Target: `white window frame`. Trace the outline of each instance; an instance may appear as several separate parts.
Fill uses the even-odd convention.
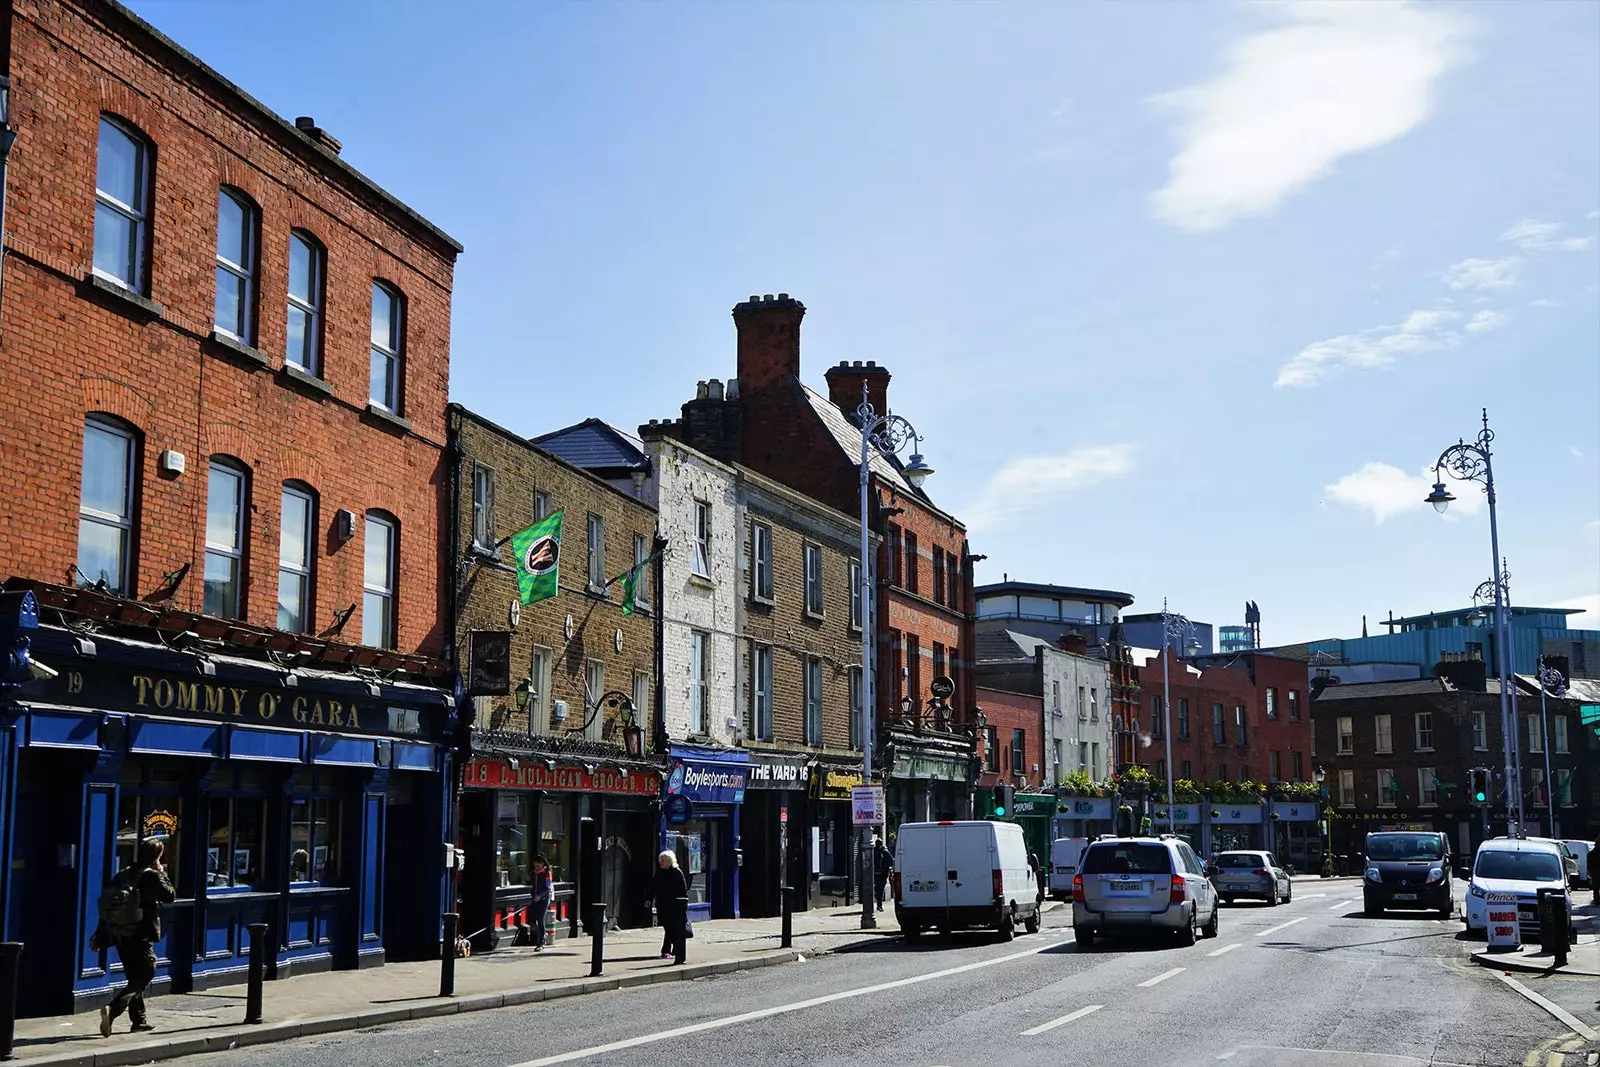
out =
[[[773,540],[771,527],[763,523],[752,523],[751,576],[751,596],[757,600],[770,603],[773,599],[773,581],[772,556]]]
[[[1379,713],[1374,715],[1374,752],[1378,754],[1388,754],[1393,752],[1392,715],[1388,713]]]
[[[1570,742],[1567,717],[1563,714],[1550,714],[1552,750],[1554,754],[1570,754]]]
[[[535,521],[540,521],[546,518],[552,513],[553,505],[551,494],[547,491],[537,489],[533,494],[533,516]]]
[[[493,493],[493,471],[484,466],[475,464],[473,470],[472,526],[474,546],[485,551],[492,551],[495,542],[492,509]]]
[[[388,412],[399,414],[401,408],[404,336],[404,299],[397,288],[375,279],[372,284],[371,322],[377,327],[378,292],[383,292],[389,299],[390,315],[386,326],[387,342],[382,342],[373,337],[375,329],[369,332],[369,403]],[[378,383],[371,375],[372,357],[376,357],[385,367],[387,388],[382,396],[376,396]]]
[[[694,537],[692,553],[692,571],[695,576],[707,579],[711,578],[710,558],[711,552],[711,532],[712,526],[711,503],[695,499],[694,504]]]
[[[1529,771],[1529,789],[1525,795],[1531,799],[1534,806],[1540,806],[1549,807],[1553,798],[1545,786],[1546,781],[1543,767],[1531,767]]]
[[[377,624],[379,631],[376,647],[394,647],[397,640],[396,592],[398,565],[398,523],[382,516],[370,513],[365,516],[366,528],[363,541],[363,644],[373,645],[369,638],[369,625],[373,620],[369,606],[375,602],[379,610]],[[371,549],[370,535],[373,526],[385,531],[385,550],[387,557],[385,585],[373,585],[366,579],[365,553]]]
[[[217,320],[221,300],[215,301],[213,323],[217,331],[246,345],[254,344],[254,335],[258,255],[257,242],[257,210],[255,204],[239,190],[224,186],[219,189],[217,209],[218,227],[217,245],[222,243],[221,224],[223,198],[231,201],[240,209],[242,230],[240,242],[244,248],[246,262],[239,263],[227,258],[219,247],[216,252],[216,267],[242,282],[238,329],[224,325]]]
[[[321,377],[323,295],[325,268],[325,254],[321,244],[308,233],[296,230],[290,232],[289,262],[292,263],[295,243],[306,250],[308,261],[307,294],[294,293],[291,271],[286,287],[287,301],[285,327],[285,362],[312,376]],[[296,309],[306,317],[306,346],[310,351],[295,352],[288,349],[288,312]]]
[[[1527,723],[1526,733],[1528,750],[1531,753],[1544,753],[1544,742],[1541,719],[1538,713],[1527,713],[1526,719]]]
[[[1416,750],[1420,752],[1433,752],[1435,742],[1432,711],[1420,711],[1415,714],[1414,723]]]
[[[118,532],[118,572],[108,584],[111,592],[124,596],[131,591],[132,560],[131,555],[134,521],[136,472],[139,440],[133,431],[105,417],[90,415],[85,420],[85,440],[84,455],[86,459],[89,433],[94,432],[118,438],[124,450],[121,481],[123,503],[121,513],[108,513],[89,507],[83,502],[82,486],[87,480],[87,472],[81,470],[79,520],[79,541],[81,550],[83,528],[85,524],[113,529]],[[79,585],[93,585],[101,576],[81,573],[78,579]]]
[[[1287,690],[1288,702],[1288,719],[1292,722],[1296,722],[1300,721],[1299,691],[1294,689]]]
[[[1376,807],[1391,808],[1398,806],[1398,792],[1395,788],[1396,781],[1393,777],[1393,768],[1377,768],[1375,772],[1377,777],[1378,787],[1376,798]]]
[[[646,534],[634,533],[633,538],[634,598],[636,607],[647,611],[651,609],[651,566],[643,565],[650,555],[651,540]]]
[[[1434,767],[1420,767],[1417,772],[1418,782],[1418,805],[1425,807],[1435,807],[1438,803],[1438,789]]]
[[[1554,800],[1557,808],[1569,808],[1575,806],[1573,795],[1574,770],[1570,768],[1556,768],[1553,772],[1555,776]]]
[[[1356,800],[1356,795],[1353,769],[1339,769],[1338,774],[1338,786],[1339,798],[1338,802],[1341,807],[1355,806]]]
[[[809,657],[803,662],[804,672],[803,680],[805,721],[804,727],[806,745],[819,748],[823,742],[823,675],[821,659],[814,657]]]
[[[1488,715],[1486,710],[1480,709],[1473,712],[1472,728],[1473,738],[1473,747],[1475,751],[1486,751],[1488,734]]]
[[[862,750],[865,732],[865,696],[862,669],[858,666],[853,666],[848,669],[848,676],[851,722],[850,746],[854,750]]]
[[[605,541],[604,516],[589,511],[586,516],[587,581],[590,592],[601,595],[606,594],[605,555]]]
[[[823,566],[821,545],[806,543],[803,548],[805,591],[805,610],[808,616],[821,619],[824,615]]]
[[[246,522],[249,487],[248,471],[236,462],[214,456],[208,464],[207,513],[205,548],[205,565],[203,569],[202,582],[212,560],[224,561],[231,570],[231,602],[220,606],[220,610],[212,611],[210,605],[203,603],[205,613],[220,617],[237,619],[242,617],[245,549],[248,533]],[[231,480],[237,491],[233,509],[234,541],[232,545],[213,541],[210,536],[209,521],[212,494],[216,489],[215,480],[219,475]]]
[[[1248,745],[1248,730],[1246,718],[1246,706],[1242,703],[1237,703],[1235,707],[1235,721],[1236,743],[1240,745]]]
[[[650,696],[652,679],[649,671],[635,670],[632,675],[632,684],[631,699],[635,721],[641,723],[648,722],[651,702]]]
[[[544,734],[550,731],[551,694],[553,650],[542,646],[535,646],[530,649],[528,677],[531,689],[527,709],[529,734]]]
[[[849,564],[850,586],[850,609],[849,628],[853,631],[860,632],[864,624],[863,599],[863,578],[860,559],[852,559]]]
[[[1096,687],[1090,687],[1089,694],[1090,721],[1096,723],[1099,719],[1098,693]]]
[[[1088,721],[1087,692],[1086,686],[1079,685],[1077,695],[1077,703],[1078,719],[1081,721]]]
[[[773,675],[773,651],[770,646],[754,644],[751,649],[751,681],[752,719],[751,726],[753,739],[770,742],[773,737],[772,693]]]
[[[1342,755],[1353,754],[1353,717],[1341,716],[1336,719],[1336,753]]]
[[[691,635],[691,667],[690,733],[704,736],[709,733],[709,685],[711,636],[704,631],[692,630]]]
[[[312,573],[315,554],[316,500],[312,493],[295,485],[285,483],[281,488],[280,499],[278,617],[278,628],[295,632],[309,632],[312,625]],[[285,506],[290,498],[300,501],[305,509],[304,550],[301,560],[286,559],[288,521]],[[302,592],[302,601],[299,606],[299,627],[284,626],[283,611],[286,575],[291,582],[297,581]]]
[[[136,197],[141,203],[129,204],[99,188],[98,173],[96,179],[96,231],[98,227],[99,208],[103,207],[132,222],[129,271],[134,277],[127,279],[103,270],[96,263],[92,268],[95,275],[123,288],[142,294],[146,291],[148,244],[147,232],[151,201],[151,144],[145,136],[124,123],[110,116],[101,114],[97,145],[97,158],[106,128],[129,140],[136,152]]]
[[[1278,716],[1276,696],[1277,696],[1277,691],[1275,687],[1267,687],[1265,692],[1266,718],[1269,720],[1276,720]]]
[[[1061,699],[1061,688],[1059,679],[1052,679],[1052,714],[1059,717],[1064,715],[1064,711]]]
[[[605,662],[598,659],[585,659],[584,683],[585,701],[584,713],[586,726],[583,732],[585,737],[590,740],[602,739],[604,727],[604,709],[598,706],[600,699],[607,691],[605,681]]]

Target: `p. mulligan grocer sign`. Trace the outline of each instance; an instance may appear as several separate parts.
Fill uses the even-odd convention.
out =
[[[66,669],[39,686],[39,700],[111,711],[170,716],[284,728],[316,728],[371,733],[391,733],[388,705],[375,698],[358,701],[352,697],[299,691],[293,688],[238,685],[208,677],[149,671],[113,664],[97,664],[86,670]]]
[[[561,791],[588,791],[613,794],[655,797],[661,790],[660,774],[653,771],[625,771],[606,768],[597,769],[592,774],[581,767],[559,765],[551,770],[542,761],[521,765],[514,769],[504,760],[474,759],[465,764],[464,785],[469,787]]]

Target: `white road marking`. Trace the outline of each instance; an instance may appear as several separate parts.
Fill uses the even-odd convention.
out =
[[[1533,1003],[1542,1008],[1565,1025],[1588,1041],[1600,1040],[1600,1033],[1590,1027],[1561,1007],[1507,975],[1498,973],[1494,975]]]
[[[1295,924],[1305,921],[1307,917],[1300,917],[1280,924],[1257,933],[1255,937],[1263,937],[1275,933]]]
[[[550,1056],[515,1064],[510,1067],[539,1067],[577,1061],[675,1038],[696,1034],[811,1008],[839,1001],[904,987],[1013,961],[1048,951],[1051,946],[1045,944],[1025,951],[870,986],[841,991],[797,1002],[760,1009]]]
[[[1138,987],[1143,988],[1152,987],[1185,971],[1185,967],[1176,967],[1143,982],[1138,983]]]
[[[1339,910],[1355,903],[1353,899],[1339,902],[1329,906],[1328,910]]]
[[[1235,949],[1240,948],[1242,943],[1233,943],[1216,950],[1208,953],[1208,957],[1217,957]]]
[[[1061,1017],[1022,1032],[1022,1036],[1036,1036],[1091,1014],[1101,1009],[1104,1005],[1089,1005]]]
[[[1329,895],[1325,893],[1318,893],[1314,894],[1302,894],[1302,898],[1307,900],[1312,899],[1324,898]]]

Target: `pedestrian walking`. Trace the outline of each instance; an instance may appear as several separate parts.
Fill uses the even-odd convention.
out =
[[[154,978],[158,964],[153,945],[161,939],[160,906],[174,902],[176,894],[163,865],[164,845],[160,840],[148,839],[140,843],[134,864],[118,872],[99,898],[99,922],[89,941],[91,949],[98,952],[114,946],[128,981],[109,1003],[100,1009],[100,1034],[110,1038],[114,1021],[126,1010],[130,1018],[132,1032],[150,1032],[143,992]]]
[[[661,955],[663,959],[676,959],[679,947],[686,940],[688,920],[685,899],[688,895],[688,880],[678,864],[676,854],[669,849],[658,854],[658,869],[654,875],[653,893],[658,919],[663,929],[663,941]]]
[[[541,853],[534,856],[530,876],[533,900],[530,908],[533,913],[533,930],[532,935],[535,951],[541,951],[546,946],[549,936],[547,925],[547,916],[553,900],[553,875],[545,855]]]
[[[1042,903],[1044,896],[1044,884],[1041,876],[1042,870],[1041,861],[1035,852],[1029,851],[1028,861],[1032,877],[1036,887],[1036,902]]]
[[[881,836],[875,836],[873,857],[875,882],[876,905],[879,910],[884,909],[887,884],[894,861],[893,854],[886,846]]]

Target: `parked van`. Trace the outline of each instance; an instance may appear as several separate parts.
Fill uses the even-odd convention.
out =
[[[1066,837],[1056,839],[1051,846],[1049,881],[1049,893],[1052,899],[1064,901],[1071,899],[1073,876],[1078,872],[1083,852],[1089,844],[1088,837]]]
[[[939,929],[943,934],[958,928],[990,928],[1007,941],[1015,936],[1015,926],[1020,923],[1031,933],[1039,931],[1040,919],[1037,885],[1030,869],[1023,829],[1014,823],[987,821],[947,821],[902,824],[898,831],[893,885],[896,916],[905,938],[915,941],[925,929]]]

